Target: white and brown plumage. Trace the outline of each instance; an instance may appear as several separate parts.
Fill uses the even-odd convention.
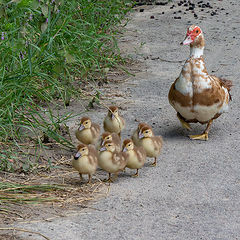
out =
[[[93,145],[89,145],[81,144],[77,146],[77,152],[74,156],[74,159],[72,160],[72,164],[75,169],[79,172],[80,178],[82,181],[82,174],[88,174],[89,178],[88,183],[92,182],[91,181],[92,173],[93,175],[96,171],[97,166],[98,162],[98,155],[97,151]]]
[[[136,169],[136,174],[132,176],[138,176],[138,172],[140,168],[142,168],[146,160],[146,153],[143,147],[136,147],[131,139],[125,139],[123,142],[123,152],[126,152],[127,154],[127,163],[126,167],[127,167],[131,169]]]
[[[118,134],[120,138],[121,134],[121,131],[124,129],[125,125],[125,120],[120,116],[118,111],[118,107],[114,106],[110,106],[109,109],[108,113],[104,120],[103,124],[104,128],[104,130],[111,133],[114,132]]]
[[[83,117],[80,121],[80,125],[78,129],[75,133],[76,136],[79,141],[85,144],[95,144],[98,139],[99,139],[100,133],[100,126],[97,124],[92,122],[90,118],[88,117]]]
[[[143,127],[147,127],[151,128],[151,126],[146,123],[142,122],[140,123],[139,123],[137,128],[133,133],[131,137],[131,138],[133,142],[136,146],[141,146],[141,138],[140,140],[139,135],[143,132],[141,132]]]
[[[99,155],[99,167],[109,173],[109,177],[107,181],[112,181],[111,176],[112,173],[115,173],[117,175],[119,172],[124,170],[126,166],[127,162],[127,154],[123,152],[116,152],[116,148],[115,144],[111,141],[106,141],[103,147],[101,147]]]
[[[146,153],[147,157],[149,157],[154,158],[154,162],[151,164],[155,167],[157,162],[157,158],[160,154],[162,149],[163,144],[163,140],[161,136],[156,136],[154,135],[151,127],[148,127],[146,126],[142,128],[142,132],[139,136],[140,140],[141,139],[140,143],[141,145],[144,149]]]
[[[203,52],[205,44],[204,37],[202,31],[198,26],[193,25],[188,28],[186,38],[183,42],[184,46],[190,44],[190,56],[186,61],[179,76],[172,85],[169,92],[169,102],[177,112],[177,116],[182,124],[183,127],[190,129],[189,123],[194,122],[199,122],[208,125],[202,135],[190,135],[190,139],[208,140],[208,133],[213,120],[219,117],[223,113],[228,111],[228,105],[231,98],[229,91],[232,85],[231,81],[219,78],[208,74],[203,57]]]
[[[121,150],[121,141],[118,135],[119,134],[114,133],[114,132],[112,133],[108,132],[104,132],[103,134],[102,132],[100,146],[104,146],[105,142],[108,141],[112,141],[115,145],[117,153],[118,152],[122,151]]]

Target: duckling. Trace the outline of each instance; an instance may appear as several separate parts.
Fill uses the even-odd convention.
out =
[[[143,147],[136,147],[131,139],[125,139],[123,142],[123,152],[125,152],[128,154],[127,159],[127,163],[126,167],[130,168],[131,169],[136,169],[136,173],[132,176],[136,177],[138,176],[138,172],[140,168],[142,168],[146,160],[146,153]]]
[[[100,135],[100,127],[98,124],[94,123],[92,123],[91,119],[88,117],[83,117],[80,122],[80,125],[78,129],[75,133],[76,134],[76,138],[81,142],[85,144],[95,144],[98,139]]]
[[[96,171],[98,159],[98,155],[97,151],[93,145],[91,145],[79,144],[77,148],[77,152],[74,156],[74,159],[72,160],[72,164],[75,169],[79,172],[80,178],[82,181],[83,179],[82,174],[88,174],[89,178],[88,183],[90,183],[92,178],[92,173],[93,175]]]
[[[104,146],[106,140],[107,141],[111,141],[115,144],[116,148],[116,151],[119,152],[121,151],[121,141],[119,137],[116,133],[104,132],[101,137],[101,146]]]
[[[107,180],[108,182],[112,182],[111,175],[111,173],[115,173],[117,176],[119,172],[124,170],[126,166],[127,162],[127,154],[123,152],[116,152],[116,145],[112,142],[114,141],[105,141],[104,146],[100,148],[99,159],[99,166],[104,170],[109,173],[109,177]]]
[[[139,138],[142,140],[140,142],[144,149],[145,149],[147,157],[153,157],[154,159],[154,163],[153,161],[152,166],[156,166],[157,160],[158,155],[160,155],[163,143],[163,140],[161,136],[154,136],[153,132],[151,128],[145,126],[145,127],[142,128],[142,133],[139,134]]]
[[[125,125],[125,120],[119,115],[118,111],[118,107],[114,106],[110,106],[109,109],[108,113],[104,120],[103,124],[104,126],[104,130],[112,133],[113,132],[117,133],[119,136],[120,138],[121,136],[121,131],[124,129]]]
[[[132,136],[131,137],[131,138],[133,142],[136,146],[141,146],[141,145],[140,141],[141,142],[139,138],[139,134],[141,134],[141,132],[142,128],[146,126],[147,127],[151,128],[152,130],[151,126],[146,123],[142,122],[138,124],[138,128],[134,131]]]

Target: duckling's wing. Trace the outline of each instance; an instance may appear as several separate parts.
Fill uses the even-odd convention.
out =
[[[154,147],[160,154],[161,148],[162,150],[163,140],[161,136],[156,136],[152,138],[154,145]]]
[[[122,153],[114,153],[113,156],[113,163],[119,166],[119,169],[123,169],[126,165],[127,155],[125,152],[120,152]]]
[[[100,134],[100,126],[98,124],[94,123],[93,122],[91,129],[92,129],[92,133],[94,138],[98,137]]]
[[[141,146],[142,147],[134,147],[134,150],[136,154],[139,161],[140,162],[145,162],[146,158],[146,153],[145,149]]]

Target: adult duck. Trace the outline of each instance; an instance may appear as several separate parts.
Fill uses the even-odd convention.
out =
[[[198,122],[202,124],[207,124],[206,128],[202,134],[198,135],[190,135],[190,139],[207,140],[210,127],[214,119],[218,118],[223,113],[228,111],[229,105],[229,101],[231,100],[231,96],[229,92],[233,82],[229,80],[222,79],[212,75],[209,75],[206,69],[205,62],[203,56],[205,42],[202,30],[197,26],[193,25],[188,28],[186,38],[182,43],[184,45],[190,45],[190,56],[186,61],[179,76],[171,86],[168,97],[170,103],[177,112],[177,116],[183,126],[189,130],[191,129],[189,123]]]

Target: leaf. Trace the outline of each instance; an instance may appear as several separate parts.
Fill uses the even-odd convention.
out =
[[[44,32],[45,32],[48,26],[48,24],[49,23],[45,22],[41,24],[41,31]]]
[[[75,62],[75,60],[74,56],[73,56],[67,52],[65,53],[66,61],[67,63],[71,63]]]
[[[35,10],[39,7],[39,1],[37,0],[33,0],[31,4],[32,9]]]
[[[48,17],[48,6],[46,5],[45,5],[41,6],[41,8],[42,12],[45,17]]]

